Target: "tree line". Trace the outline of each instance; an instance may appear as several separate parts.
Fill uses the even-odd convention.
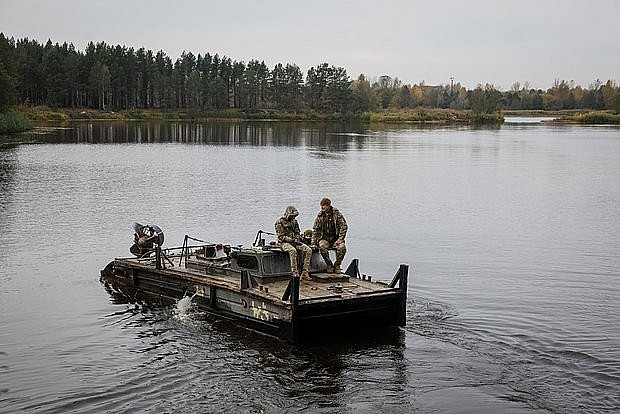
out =
[[[162,51],[155,52],[141,48],[90,42],[84,51],[77,50],[72,44],[47,42],[43,44],[28,38],[15,40],[0,33],[0,112],[16,105],[47,106],[54,108],[89,108],[106,110],[157,109],[223,110],[232,108],[247,111],[273,109],[296,112],[309,110],[342,114],[352,114],[385,109],[435,108],[470,109],[479,113],[489,113],[502,109],[537,110],[554,110],[577,109],[620,111],[620,88],[611,79],[604,83],[598,79],[587,88],[562,80],[556,80],[552,87],[546,90],[530,88],[528,84],[515,83],[509,91],[499,91],[492,84],[480,85],[470,91],[459,83],[439,85],[404,84],[396,77],[382,76],[372,82],[363,74],[352,80],[344,68],[323,63],[309,69],[305,75],[295,63],[277,64],[271,69],[260,60],[235,61],[225,56],[184,52],[174,61]]]

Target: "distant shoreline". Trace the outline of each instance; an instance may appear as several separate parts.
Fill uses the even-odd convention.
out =
[[[92,120],[119,120],[204,121],[242,121],[263,120],[286,121],[323,121],[327,122],[342,121],[371,122],[393,122],[450,123],[468,123],[473,121],[472,111],[466,110],[457,110],[430,108],[419,108],[407,110],[386,110],[347,114],[313,111],[302,111],[294,112],[271,109],[262,109],[251,111],[245,111],[237,109],[202,111],[187,109],[141,109],[116,111],[96,110],[84,108],[73,109],[67,108],[51,109],[46,107],[22,108],[18,110],[29,119],[36,122]],[[496,118],[501,121],[501,116]]]
[[[620,115],[607,111],[567,110],[552,111],[538,110],[510,110],[487,114],[482,117],[476,115],[470,110],[457,110],[419,107],[414,109],[400,110],[384,110],[352,114],[326,113],[312,111],[292,112],[273,110],[259,110],[248,112],[236,109],[213,111],[150,109],[141,109],[117,111],[96,110],[84,108],[65,108],[53,109],[46,107],[20,107],[10,113],[20,122],[8,122],[0,129],[0,133],[24,132],[37,125],[48,123],[63,123],[71,121],[186,121],[190,122],[213,121],[256,121],[327,122],[371,122],[388,123],[445,124],[503,124],[505,116],[524,117],[555,117],[553,122],[566,123],[620,125]]]
[[[470,110],[419,107],[411,109],[391,109],[371,111],[358,114],[347,114],[306,111],[293,112],[271,109],[256,110],[249,112],[237,109],[205,111],[185,109],[172,110],[166,109],[142,109],[115,111],[62,108],[56,110],[45,107],[19,108],[21,112],[34,122],[43,121],[96,120],[144,120],[197,121],[241,121],[264,120],[291,121],[346,121],[369,122],[400,122],[458,124],[476,123],[475,114]],[[593,118],[604,124],[620,124],[620,115],[609,111],[582,110],[507,110],[486,114],[488,123],[503,123],[504,117],[555,117],[557,122],[567,122],[584,123]]]

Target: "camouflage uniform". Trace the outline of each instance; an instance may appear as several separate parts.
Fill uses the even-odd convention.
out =
[[[295,217],[299,214],[297,210],[294,206],[288,206],[283,216],[276,221],[275,225],[275,229],[280,246],[282,250],[289,253],[291,266],[291,271],[294,276],[299,276],[297,266],[297,250],[301,251],[304,255],[304,259],[302,273],[302,277],[309,279],[308,273],[312,254],[312,249],[301,241],[299,225]]]
[[[328,267],[328,273],[335,267],[339,270],[346,253],[346,246],[344,242],[348,228],[345,218],[336,208],[330,206],[330,210],[326,212],[320,211],[317,216],[314,223],[312,240],[311,245],[319,247],[320,252]],[[329,248],[332,248],[337,240],[342,241],[336,247],[336,260],[333,264],[329,256]]]

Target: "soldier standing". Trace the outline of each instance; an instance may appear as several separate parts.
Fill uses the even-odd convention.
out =
[[[341,265],[346,253],[345,239],[348,228],[346,221],[344,217],[339,210],[333,207],[329,198],[323,198],[320,202],[320,210],[314,222],[311,247],[316,250],[317,246],[327,266],[327,273],[341,273]],[[328,254],[330,248],[336,248],[336,259],[333,264]]]
[[[289,253],[292,275],[298,277],[299,275],[297,267],[297,250],[301,251],[304,255],[303,267],[302,269],[301,278],[305,280],[311,280],[309,273],[309,269],[312,253],[312,249],[301,241],[300,229],[296,218],[299,214],[297,209],[293,206],[288,206],[285,211],[284,215],[277,220],[275,224],[275,229],[278,241],[282,250]]]

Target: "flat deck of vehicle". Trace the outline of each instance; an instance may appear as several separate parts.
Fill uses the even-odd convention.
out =
[[[362,279],[350,277],[346,274],[336,275],[322,272],[311,274],[311,280],[300,280],[299,300],[315,300],[335,298],[350,298],[370,294],[374,294],[384,291],[388,293],[394,291],[385,284],[372,282]],[[233,271],[228,274],[206,274],[195,269],[178,266],[174,261],[175,257],[169,257],[176,264],[172,266],[168,265],[165,269],[160,269],[159,272],[177,275],[185,279],[198,283],[218,286],[237,291],[241,290],[239,274]],[[277,280],[270,280],[251,288],[254,294],[267,298],[271,301],[281,300],[289,284],[289,279],[279,279]],[[136,267],[147,270],[153,269],[153,259],[124,258],[115,260],[120,264],[125,264],[130,267]],[[195,292],[187,292],[189,296]]]

